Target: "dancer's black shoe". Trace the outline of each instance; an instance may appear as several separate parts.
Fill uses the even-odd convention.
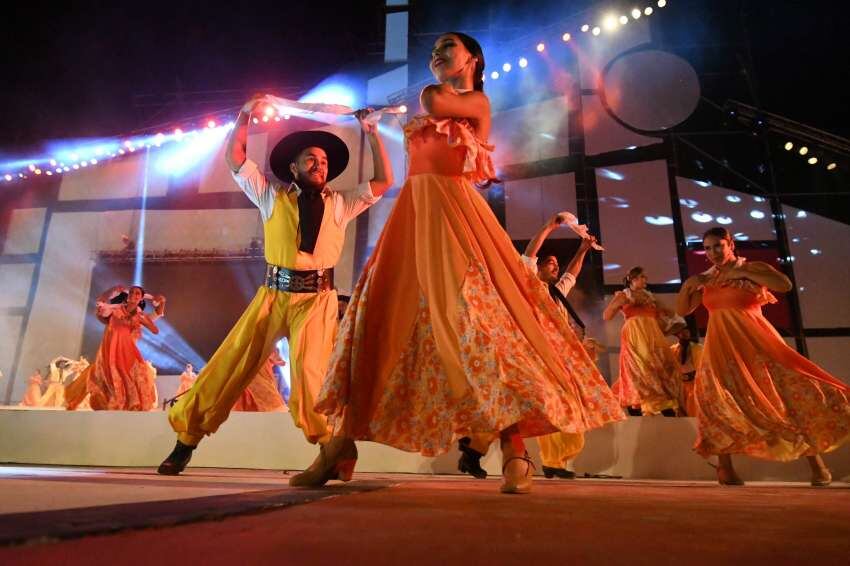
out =
[[[575,472],[562,468],[555,468],[546,466],[542,466],[542,470],[546,478],[550,478],[557,477],[563,479],[575,479],[576,475]]]
[[[458,470],[463,473],[467,473],[478,479],[486,479],[487,473],[480,465],[480,460],[484,455],[470,447],[471,439],[467,437],[459,438],[458,445],[458,450],[462,453],[458,463]]]
[[[195,447],[184,444],[178,440],[174,449],[160,465],[157,470],[157,473],[163,475],[178,475],[184,470],[191,459]]]

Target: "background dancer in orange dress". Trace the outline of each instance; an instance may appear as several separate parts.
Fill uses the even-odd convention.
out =
[[[703,356],[696,378],[698,433],[695,450],[703,456],[719,455],[718,482],[727,485],[743,485],[733,467],[730,454],[745,454],[763,459],[787,461],[806,456],[811,467],[813,486],[829,485],[832,476],[819,454],[833,450],[850,439],[850,387],[790,348],[762,313],[762,305],[777,301],[769,291],[788,292],[793,286],[788,278],[768,264],[736,257],[734,240],[726,229],[718,227],[706,232],[702,240],[706,255],[713,265],[707,272],[690,277],[683,285],[678,296],[677,311],[682,315],[690,314],[702,303],[710,313]]]
[[[287,412],[287,408],[277,386],[277,382],[275,377],[274,368],[286,365],[276,349],[270,355],[265,363],[234,405],[232,410],[236,411],[259,412]]]
[[[102,296],[97,305],[97,317],[107,325],[94,362],[84,370],[78,379],[85,379],[92,410],[115,410],[148,411],[156,407],[156,391],[154,378],[136,345],[143,327],[156,335],[159,331],[152,318],[143,312],[145,292],[140,286],[133,286],[109,299]],[[155,318],[164,314],[165,297],[158,297]]]
[[[431,456],[449,451],[453,437],[482,433],[500,434],[503,459],[503,493],[530,492],[532,466],[522,438],[559,431],[579,433],[622,418],[617,402],[572,330],[568,327],[544,288],[524,263],[474,183],[488,184],[495,178],[489,151],[490,103],[483,91],[484,56],[477,41],[461,33],[446,33],[437,38],[429,65],[439,83],[425,88],[420,98],[427,115],[414,117],[404,129],[409,153],[409,175],[374,251],[357,284],[343,322],[317,409],[332,416],[336,440],[311,467],[308,485],[321,485],[331,478],[355,439],[371,440]]]
[[[651,415],[660,413],[666,416],[675,416],[678,403],[679,389],[677,367],[660,325],[659,316],[672,315],[672,311],[661,305],[646,288],[648,279],[643,267],[633,267],[624,280],[626,290],[617,292],[603,313],[603,319],[609,321],[621,310],[626,320],[621,331],[618,381],[613,384],[612,389],[619,399],[621,406],[627,409],[630,415],[646,414]]]

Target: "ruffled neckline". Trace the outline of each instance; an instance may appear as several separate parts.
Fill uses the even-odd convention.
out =
[[[437,133],[447,137],[447,142],[450,147],[462,147],[466,148],[463,173],[475,182],[484,182],[495,178],[495,172],[490,153],[496,148],[491,144],[487,143],[477,137],[473,127],[468,119],[448,118],[438,119],[430,115],[416,115],[404,127],[405,142],[406,148],[410,139],[429,126],[435,126]]]

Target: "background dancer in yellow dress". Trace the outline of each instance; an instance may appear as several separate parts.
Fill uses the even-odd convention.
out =
[[[663,315],[673,315],[672,311],[660,304],[646,288],[648,279],[643,267],[633,267],[624,280],[625,290],[617,291],[603,313],[603,320],[609,321],[620,311],[626,319],[621,331],[618,380],[611,386],[621,405],[632,415],[644,414],[648,415],[661,414],[675,417],[679,395],[679,380],[676,363],[662,330],[659,318]]]
[[[269,157],[271,170],[282,183],[268,179],[246,155],[249,115],[264,103],[260,95],[249,100],[239,113],[224,154],[235,181],[259,210],[263,221],[267,269],[265,281],[244,313],[201,372],[191,389],[179,398],[169,412],[169,420],[178,437],[175,448],[157,469],[160,474],[177,475],[188,465],[192,452],[204,436],[215,432],[227,418],[235,403],[264,365],[278,341],[286,336],[290,345],[291,390],[289,408],[295,424],[302,429],[309,442],[324,445],[331,437],[326,417],[314,411],[314,399],[319,393],[338,326],[338,306],[332,271],[341,254],[347,224],[376,201],[393,183],[391,166],[376,125],[364,121],[365,111],[357,114],[371,148],[375,177],[351,190],[338,192],[326,184],[345,170],[350,152],[340,137],[325,131],[302,131],[289,134],[276,145]],[[342,479],[349,479],[357,453],[352,450]]]
[[[431,456],[449,451],[454,437],[482,433],[500,434],[503,461],[503,493],[530,492],[532,465],[522,439],[558,431],[581,433],[622,417],[615,398],[540,282],[524,263],[474,183],[487,184],[495,178],[487,141],[491,127],[489,101],[483,90],[484,57],[478,42],[462,33],[441,34],[434,46],[429,66],[439,83],[424,88],[420,98],[427,115],[414,117],[404,128],[409,156],[409,175],[374,251],[351,296],[317,409],[333,416],[336,438],[312,469],[308,485],[321,485],[336,473],[355,439],[371,440]]]
[[[790,461],[806,455],[812,471],[811,482],[814,487],[831,483],[831,475],[820,454],[831,451],[850,440],[850,387],[790,348],[762,313],[762,305],[777,301],[771,292],[788,292],[793,286],[788,278],[768,264],[736,257],[734,240],[725,228],[717,227],[707,231],[703,238],[703,246],[712,267],[704,273],[690,277],[683,285],[678,296],[677,310],[682,316],[691,313],[702,304],[708,310],[709,318],[702,360],[696,375],[696,392],[698,432],[695,450],[704,457],[718,455],[718,483],[726,485],[743,485],[732,465],[731,454],[744,454],[769,460]]]

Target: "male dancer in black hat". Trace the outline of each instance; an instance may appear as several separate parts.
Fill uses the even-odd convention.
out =
[[[289,407],[296,425],[303,430],[309,442],[320,444],[320,456],[311,468],[291,479],[290,485],[309,485],[315,482],[316,468],[330,457],[343,464],[330,475],[348,481],[358,454],[352,440],[332,439],[326,417],[313,411],[314,401],[322,385],[337,329],[337,294],[333,286],[333,268],[341,255],[347,223],[374,203],[393,183],[391,164],[375,125],[364,121],[365,111],[356,114],[372,150],[374,178],[350,191],[336,191],[326,184],[345,170],[350,155],[342,139],[326,131],[298,131],[283,138],[268,156],[271,170],[282,183],[267,178],[245,154],[251,113],[262,106],[263,97],[257,96],[243,106],[229,139],[225,157],[237,184],[259,209],[264,223],[266,279],[244,313],[197,378],[194,386],[169,410],[169,420],[178,437],[176,447],[157,469],[160,474],[177,475],[185,468],[202,436],[215,432],[281,338],[289,338],[290,347],[291,393]]]

